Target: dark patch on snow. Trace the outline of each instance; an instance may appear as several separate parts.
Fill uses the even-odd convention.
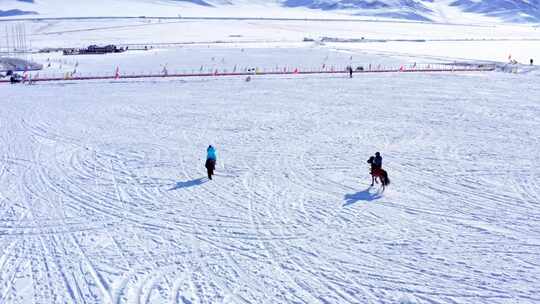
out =
[[[359,192],[351,194],[347,194],[344,196],[345,202],[344,207],[349,206],[356,203],[360,201],[368,202],[376,200],[382,198],[382,192],[376,191],[378,192],[372,192],[373,187],[369,187],[369,188]]]
[[[210,7],[213,7],[213,5],[202,0],[172,0],[174,1],[181,2],[185,2],[192,3],[198,5]]]
[[[392,11],[384,12],[376,12],[376,16],[419,21],[433,21],[428,14],[433,12],[423,4],[426,2],[433,2],[436,0],[400,0],[396,1],[376,0],[283,0],[282,5],[286,7],[304,7],[313,9],[328,10],[368,10],[389,9]],[[493,0],[476,2],[469,0],[455,0],[450,5],[461,9],[465,12],[475,13],[493,17],[497,17],[508,22],[540,22],[540,0]],[[373,15],[373,12],[352,11],[353,14],[362,15]]]
[[[481,14],[493,17],[497,17],[510,22],[540,22],[540,0],[530,0],[532,1],[520,0],[516,1],[512,0],[496,0],[475,2],[468,0],[456,0],[449,5],[461,8],[463,11],[468,12]]]
[[[25,11],[17,9],[13,9],[9,10],[0,10],[0,17],[18,16],[23,15],[36,15],[39,13],[32,11]]]
[[[396,7],[417,10],[423,12],[429,12],[431,11],[420,2],[422,1],[408,0],[401,0],[394,4],[390,4],[384,1],[376,0],[336,0],[332,1],[318,0],[285,0],[282,6],[291,7],[305,7],[313,9],[330,10],[362,9],[372,9],[391,8]],[[432,1],[434,0],[427,0]]]
[[[283,6],[290,7],[305,7],[313,9],[329,10],[348,9],[373,9],[386,8],[390,6],[383,2],[376,0],[372,1],[356,0],[346,0],[330,2],[325,1],[313,0],[287,0],[283,2]]]
[[[391,18],[398,19],[402,19],[418,21],[423,21],[428,22],[432,21],[432,20],[423,15],[412,12],[390,12],[386,13],[381,13],[375,14],[375,16]]]

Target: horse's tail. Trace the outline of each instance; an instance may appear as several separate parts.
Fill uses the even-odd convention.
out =
[[[382,169],[384,178],[383,184],[386,186],[390,184],[390,179],[389,179],[387,171],[383,170]]]

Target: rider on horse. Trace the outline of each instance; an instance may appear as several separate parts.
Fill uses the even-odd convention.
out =
[[[372,176],[372,187],[375,180],[375,176],[380,178],[383,185],[383,187],[388,184],[389,184],[389,181],[388,176],[386,171],[382,169],[382,157],[379,152],[376,152],[375,155],[370,157],[367,162],[371,165],[371,169],[370,173]]]
[[[367,163],[371,164],[371,170],[370,174],[372,174],[376,171],[374,170],[381,170],[382,168],[382,158],[379,152],[377,152],[376,151],[375,156],[371,156],[368,160]]]

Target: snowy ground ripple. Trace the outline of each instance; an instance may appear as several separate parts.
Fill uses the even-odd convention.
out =
[[[462,75],[365,75],[351,79],[336,77],[259,77],[248,83],[239,79],[73,84],[4,87],[0,116],[0,303],[472,303],[539,303],[538,284],[540,280],[540,109],[537,77],[491,74]],[[370,187],[365,160],[377,150],[382,151],[393,184],[383,193]],[[209,183],[204,176],[203,159],[206,146],[211,143],[218,147],[219,159],[216,180]]]

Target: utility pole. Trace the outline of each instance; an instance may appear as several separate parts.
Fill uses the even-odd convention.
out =
[[[10,52],[9,33],[7,23],[5,27],[6,43],[6,51],[8,58],[10,54]]]
[[[15,56],[24,53],[27,57],[31,47],[27,37],[26,24],[22,23],[16,23],[14,24],[6,24],[4,28],[5,34],[5,41],[2,39],[0,39],[0,53],[8,57],[11,56]]]

